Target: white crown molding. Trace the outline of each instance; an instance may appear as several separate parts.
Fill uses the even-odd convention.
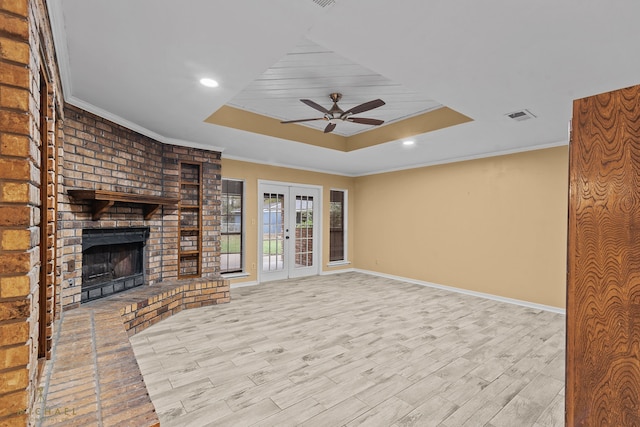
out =
[[[557,307],[534,303],[527,301],[509,298],[486,293],[473,291],[449,286],[441,285],[429,282],[408,278],[367,270],[355,269],[356,272],[367,274],[371,275],[409,283],[458,293],[482,298],[502,302],[521,306],[534,309],[552,312],[557,314],[566,315],[566,310],[561,308]]]
[[[67,103],[99,116],[148,137],[163,143],[205,150],[210,151],[223,152],[224,148],[222,147],[207,145],[199,143],[166,137],[137,124],[82,100],[71,95],[65,98]]]
[[[252,159],[239,156],[234,156],[228,155],[223,158],[257,164],[261,164],[321,173],[354,178],[401,171],[460,162],[520,153],[564,146],[568,146],[568,141],[557,141],[557,142],[539,145],[485,153],[469,156],[465,156],[446,159],[436,161],[410,165],[395,168],[375,170],[363,173],[344,173],[320,169],[308,168],[282,163],[277,163]]]
[[[375,175],[384,173],[395,172],[420,168],[454,163],[506,155],[515,154],[564,146],[568,146],[569,142],[562,139],[562,141],[532,146],[523,147],[484,153],[467,156],[463,156],[423,163],[394,168],[377,170],[355,175],[350,175],[355,177]]]

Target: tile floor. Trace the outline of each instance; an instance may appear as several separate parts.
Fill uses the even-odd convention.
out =
[[[348,273],[289,280],[232,290],[232,303],[184,311],[130,338],[162,426],[356,426],[540,426],[564,426],[564,315],[552,313],[359,273]]]

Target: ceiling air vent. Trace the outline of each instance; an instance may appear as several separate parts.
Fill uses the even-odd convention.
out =
[[[322,7],[325,7],[333,5],[335,2],[335,0],[312,0],[314,3]]]
[[[529,111],[525,109],[506,114],[508,117],[516,121],[522,121],[535,118],[537,117]]]

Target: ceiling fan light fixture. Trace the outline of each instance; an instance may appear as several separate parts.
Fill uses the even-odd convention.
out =
[[[324,107],[309,99],[301,99],[300,101],[314,109],[323,113],[323,116],[314,118],[281,121],[282,124],[296,123],[321,120],[329,121],[330,122],[325,128],[324,133],[330,133],[336,126],[337,121],[343,121],[368,125],[378,126],[384,123],[384,120],[370,118],[352,117],[353,115],[383,106],[386,103],[380,99],[369,101],[356,106],[344,112],[337,104],[343,96],[339,93],[335,92],[328,95],[334,104],[329,110]]]

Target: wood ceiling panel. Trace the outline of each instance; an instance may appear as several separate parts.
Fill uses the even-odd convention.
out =
[[[348,88],[369,87],[384,88],[387,93],[398,93],[397,86],[390,84],[378,76],[347,76],[344,75],[335,77],[320,76],[312,79],[304,78],[298,78],[271,80],[260,80],[256,81],[246,88],[242,93],[236,96],[241,97],[248,93],[259,93],[265,90],[306,90],[310,88],[320,88],[325,89],[329,87],[343,87]],[[390,89],[395,87],[395,90]],[[349,94],[353,93],[350,90]]]
[[[383,120],[388,123],[418,114],[442,106],[425,94],[415,92],[339,55],[324,48],[308,40],[303,40],[298,46],[267,70],[228,103],[231,106],[282,120],[291,120],[321,117],[321,113],[300,102],[299,99],[310,99],[328,109],[333,105],[328,95],[333,92],[339,92],[344,95],[338,105],[344,110],[374,99],[383,99],[387,104],[357,116]],[[341,122],[334,132],[346,136],[372,129],[372,126]],[[326,122],[320,121],[303,124],[314,129],[324,129]]]

